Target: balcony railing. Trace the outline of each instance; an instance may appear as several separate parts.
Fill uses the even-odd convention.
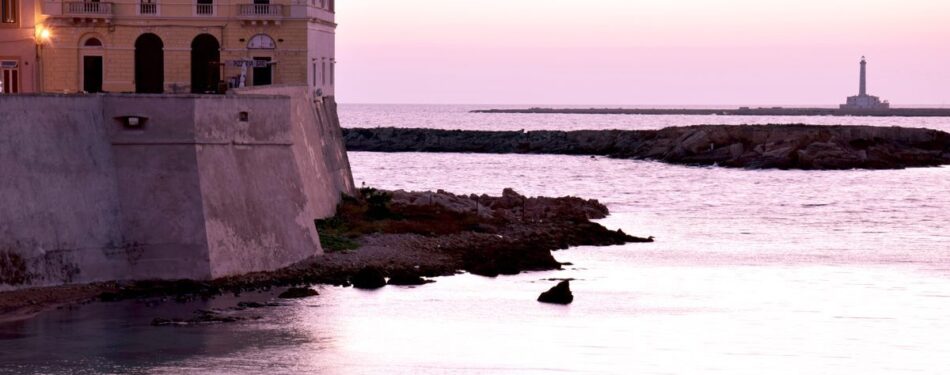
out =
[[[101,16],[99,17],[111,16],[113,12],[112,9],[113,4],[110,2],[97,2],[86,1],[82,2],[64,2],[64,14],[74,16]]]
[[[155,3],[140,3],[139,6],[139,14],[144,15],[154,15],[158,13],[158,5]]]
[[[199,15],[208,15],[206,16],[214,15],[214,4],[196,4],[196,14]]]
[[[273,19],[283,17],[283,9],[282,5],[276,4],[242,4],[239,8],[239,17],[246,19]]]

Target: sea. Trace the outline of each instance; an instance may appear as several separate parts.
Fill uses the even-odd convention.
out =
[[[750,170],[670,165],[656,162],[581,156],[350,152],[349,157],[357,184],[389,189],[424,190],[442,189],[456,193],[499,194],[507,186],[530,196],[577,196],[602,201],[612,212],[601,224],[639,236],[654,236],[657,242],[607,247],[577,247],[554,253],[558,261],[571,263],[562,270],[489,278],[465,274],[438,278],[436,283],[420,287],[387,287],[373,292],[319,285],[320,296],[260,310],[260,320],[193,327],[152,327],[152,319],[198,309],[231,306],[239,299],[272,299],[272,294],[250,294],[196,302],[147,304],[143,302],[95,303],[44,313],[33,319],[0,326],[0,373],[143,374],[486,374],[950,374],[950,167],[873,171],[806,171]],[[468,112],[495,106],[399,105],[342,105],[339,110],[344,128],[385,126],[493,130],[651,129],[682,125],[798,123],[920,127],[950,131],[950,118],[667,116],[625,115],[478,114]],[[575,301],[567,306],[540,304],[535,298],[563,278],[570,278]]]

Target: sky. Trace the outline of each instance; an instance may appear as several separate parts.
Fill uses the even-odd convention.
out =
[[[858,91],[858,62],[862,56],[868,56],[869,92],[896,105],[950,105],[950,1],[942,0],[564,0],[341,0],[337,2],[337,99],[342,103],[634,105],[837,105]]]

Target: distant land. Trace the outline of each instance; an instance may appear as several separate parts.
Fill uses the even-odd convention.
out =
[[[648,108],[644,109],[630,108],[547,108],[533,107],[524,109],[492,109],[474,110],[470,113],[506,113],[535,114],[603,114],[632,115],[718,115],[741,116],[855,116],[878,117],[950,117],[950,108],[905,108],[871,109],[814,108],[770,107],[742,107],[730,109],[702,109]]]

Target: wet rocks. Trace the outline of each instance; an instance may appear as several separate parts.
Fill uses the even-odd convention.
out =
[[[570,289],[570,280],[564,280],[559,283],[547,291],[540,294],[538,301],[543,303],[560,304],[566,305],[572,303],[573,299],[573,295]]]
[[[364,267],[351,277],[352,286],[358,289],[365,289],[369,290],[381,288],[386,285],[386,280],[382,272],[377,267]]]
[[[287,299],[299,299],[306,298],[319,295],[317,291],[310,288],[290,288],[278,295],[278,298]]]

